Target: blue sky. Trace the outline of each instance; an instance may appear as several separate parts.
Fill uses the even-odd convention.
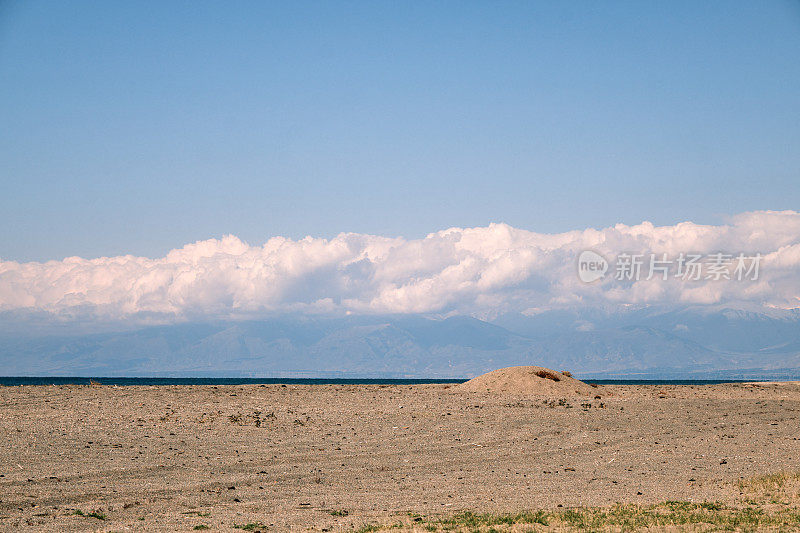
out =
[[[255,245],[274,235],[330,237],[345,231],[414,238],[452,226],[484,226],[493,221],[544,233],[643,221],[717,223],[729,214],[762,209],[797,209],[800,200],[800,2],[760,2],[236,2],[2,2],[0,10],[0,259],[24,261],[129,254],[156,257],[185,243],[231,233]]]

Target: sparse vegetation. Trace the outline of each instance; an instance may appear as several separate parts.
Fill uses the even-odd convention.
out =
[[[479,529],[492,526],[534,524],[548,525],[547,514],[545,511],[526,512],[510,514],[504,514],[484,513],[478,514],[468,511],[454,515],[449,518],[441,519],[430,524],[446,530],[462,527],[474,529]]]
[[[211,528],[207,525],[203,524],[198,524],[193,527],[193,530],[208,530]]]
[[[465,511],[451,516],[439,517],[424,517],[408,512],[410,520],[400,526],[405,529],[436,531],[458,531],[481,532],[558,530],[556,531],[610,531],[659,530],[666,528],[709,531],[749,531],[762,530],[787,531],[800,529],[800,473],[776,473],[740,481],[738,484],[744,499],[741,503],[668,501],[653,505],[621,504],[605,507],[580,508],[551,511],[544,510],[502,514]],[[358,529],[358,533],[366,533],[398,528],[397,524],[386,525],[370,524]]]
[[[738,482],[738,486],[743,495],[750,501],[787,504],[800,502],[800,472],[779,472],[741,480]]]
[[[253,531],[266,530],[267,526],[260,522],[251,522],[244,524],[233,524],[233,529],[239,529],[247,531]]]
[[[333,516],[343,517],[348,516],[349,512],[346,510],[331,510],[330,509],[329,514]]]
[[[239,412],[228,415],[228,419],[232,425],[247,426],[252,425],[260,428],[266,419],[275,419],[276,417],[274,411],[262,416],[262,411],[255,410],[248,414],[243,414]]]
[[[106,520],[107,516],[100,511],[96,510],[86,513],[79,509],[74,509],[71,514],[79,516],[95,518],[101,520]]]
[[[672,526],[692,526],[731,529],[751,528],[761,526],[779,526],[793,524],[793,516],[768,515],[762,509],[746,508],[729,508],[716,502],[698,503],[682,501],[672,501],[643,507],[635,504],[620,504],[607,508],[586,508],[562,511],[553,515],[553,520],[580,531],[629,530],[648,528],[660,528]]]
[[[392,529],[393,526],[384,526],[373,524],[367,524],[354,531],[357,533],[369,533],[386,529]]]
[[[205,512],[193,510],[189,511],[186,511],[181,514],[188,515],[192,515],[200,517],[210,517],[212,513],[208,512]]]

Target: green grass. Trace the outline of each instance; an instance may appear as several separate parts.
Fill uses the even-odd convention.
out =
[[[86,513],[79,509],[76,509],[70,514],[79,516],[95,518],[101,520],[106,520],[106,515],[101,512],[96,510]]]
[[[748,529],[767,526],[774,527],[791,525],[796,518],[781,513],[769,514],[759,508],[748,507],[742,508],[729,508],[717,503],[696,503],[671,501],[656,505],[642,506],[631,504],[621,504],[606,508],[595,508],[568,510],[554,514],[553,518],[579,531],[600,531],[610,529],[629,531],[647,528],[660,528],[670,526],[707,526],[713,529]]]
[[[547,517],[547,513],[543,511],[527,512],[508,514],[483,513],[479,514],[469,511],[465,511],[448,518],[441,519],[430,524],[434,526],[438,525],[443,529],[451,529],[459,527],[464,527],[474,529],[479,529],[492,526],[505,525],[537,524],[548,525]]]
[[[348,516],[349,512],[346,510],[330,510],[329,513],[331,516],[344,517]]]
[[[264,529],[267,529],[267,526],[260,522],[250,522],[252,523],[240,524],[233,524],[233,528],[237,529],[241,529],[247,531],[252,531]]]
[[[545,530],[586,532],[651,530],[655,531],[667,528],[676,528],[681,530],[724,531],[753,531],[765,529],[772,531],[794,531],[800,529],[800,508],[765,508],[760,505],[737,506],[716,502],[668,501],[653,505],[619,504],[607,507],[578,508],[554,511],[532,511],[512,513],[478,513],[467,511],[444,517],[427,517],[415,518],[400,525],[401,528],[437,532],[466,531],[472,533],[497,533],[511,531],[540,531]],[[397,524],[387,525],[369,524],[357,529],[357,533],[368,533],[397,528]]]

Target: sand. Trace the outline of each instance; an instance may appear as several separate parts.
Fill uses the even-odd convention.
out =
[[[571,397],[593,397],[598,394],[598,390],[583,382],[561,372],[537,366],[519,366],[499,369],[482,375],[457,386],[458,391],[490,392],[504,394],[520,394],[540,396]]]
[[[523,392],[504,393],[446,385],[403,386],[351,385],[106,387],[74,386],[0,387],[0,529],[77,530],[190,530],[200,525],[229,532],[235,524],[262,523],[270,529],[349,530],[371,522],[390,522],[411,512],[436,517],[460,510],[505,511],[677,500],[718,500],[738,496],[736,480],[760,474],[800,469],[800,383],[699,386],[603,386],[591,390],[602,399]]]

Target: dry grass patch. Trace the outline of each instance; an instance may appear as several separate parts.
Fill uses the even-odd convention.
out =
[[[747,500],[759,503],[768,503],[790,505],[800,505],[800,472],[778,472],[738,481],[738,485],[743,497]]]
[[[544,379],[548,379],[556,382],[560,381],[560,379],[556,374],[545,369],[543,369],[536,372],[535,375],[539,377]]]

